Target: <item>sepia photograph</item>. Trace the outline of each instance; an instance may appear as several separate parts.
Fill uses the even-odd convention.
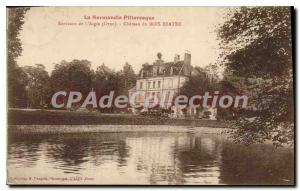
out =
[[[79,7],[62,7],[46,6],[42,7],[6,7],[7,95],[7,137],[6,180],[8,185],[179,185],[222,186],[226,185],[295,186],[295,105],[294,78],[295,71],[294,38],[294,7],[282,6],[206,7]]]

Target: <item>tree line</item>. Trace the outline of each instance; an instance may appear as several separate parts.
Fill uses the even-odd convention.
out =
[[[91,62],[87,60],[79,60],[75,59],[69,62],[64,60],[57,64],[55,66],[53,70],[50,74],[45,70],[45,65],[37,64],[34,66],[19,67],[22,78],[22,83],[25,93],[20,101],[16,103],[13,107],[40,108],[50,108],[51,96],[58,91],[80,91],[84,97],[91,91],[95,91],[98,96],[107,95],[110,91],[114,91],[116,95],[127,94],[128,90],[134,86],[136,82],[136,76],[131,65],[127,63],[125,63],[122,70],[118,71],[114,71],[104,64],[100,65],[96,70],[91,69]],[[20,99],[16,94],[15,98]]]

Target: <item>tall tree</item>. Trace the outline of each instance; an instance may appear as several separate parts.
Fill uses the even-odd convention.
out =
[[[249,83],[244,83],[239,87],[245,93],[251,96],[252,103],[254,107],[254,115],[250,118],[244,115],[240,115],[237,121],[235,130],[231,132],[234,139],[238,142],[244,142],[248,144],[256,142],[263,142],[270,139],[276,145],[280,145],[284,143],[293,143],[293,137],[294,128],[293,117],[293,88],[292,53],[291,24],[291,11],[289,7],[242,7],[235,10],[233,14],[229,16],[227,21],[219,28],[218,33],[221,40],[221,45],[224,49],[223,56],[223,63],[227,71],[230,71],[231,75]]]
[[[22,46],[21,41],[19,36],[23,26],[25,13],[30,9],[28,8],[7,8],[8,15],[7,44],[7,57],[8,89],[8,107],[22,107],[26,106],[26,97],[25,88],[27,80],[26,75],[22,70],[17,64],[16,59],[21,55],[22,51]]]
[[[97,95],[99,98],[103,96],[103,95],[107,95],[111,92],[109,91],[114,91],[114,96],[120,95],[121,93],[121,86],[120,86],[122,82],[120,77],[121,75],[121,73],[119,71],[117,72],[111,69],[104,64],[103,64],[96,68],[93,84],[94,90],[95,90]],[[114,111],[114,110],[113,104],[112,107],[108,108],[101,108],[100,110],[103,112],[110,112]]]
[[[104,64],[103,64],[96,68],[94,79],[93,86],[97,92],[97,94],[100,96],[107,94],[111,91],[113,91],[118,92],[119,88],[119,79],[120,73],[118,72],[116,72],[108,67]]]
[[[42,107],[49,103],[51,90],[50,87],[50,78],[47,71],[45,71],[45,67],[44,66],[40,64],[36,64],[35,66],[27,66],[23,67],[23,69],[27,76],[28,82],[26,88],[27,96],[28,100],[27,103],[28,107],[33,108]]]
[[[64,61],[60,63],[55,65],[53,72],[52,70],[51,79],[51,84],[53,91],[59,91],[63,90],[70,91],[70,90],[75,91],[79,91],[83,94],[85,94],[89,92],[92,86],[92,77],[93,73],[90,68],[91,68],[91,64],[90,61],[86,60],[79,60],[75,59],[70,62]]]
[[[125,93],[125,92],[127,93],[129,89],[135,86],[136,80],[136,75],[131,65],[126,62],[124,66],[123,65],[123,69],[120,73],[121,76],[119,77],[123,80],[121,80],[121,84],[122,92]]]

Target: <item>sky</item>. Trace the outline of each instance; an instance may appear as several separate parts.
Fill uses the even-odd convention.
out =
[[[54,66],[63,60],[70,61],[74,59],[86,59],[90,61],[92,69],[95,69],[103,63],[111,68],[115,70],[121,70],[126,61],[132,65],[137,73],[145,62],[152,63],[156,60],[157,52],[162,52],[162,58],[165,62],[169,61],[173,61],[175,54],[179,54],[182,60],[185,50],[190,51],[192,56],[191,63],[194,66],[204,66],[216,62],[220,51],[215,30],[218,25],[224,22],[224,17],[225,9],[218,7],[36,7],[30,9],[25,16],[25,22],[20,33],[20,37],[23,47],[22,55],[18,59],[19,66],[43,64],[49,73],[53,70]],[[93,17],[93,15],[100,16],[122,16],[126,15],[133,16],[146,16],[155,18],[150,22],[180,22],[182,26],[173,26],[169,27],[161,26],[149,26],[149,22],[142,20],[108,20],[86,19],[88,16]],[[116,22],[117,26],[91,26],[88,22],[96,23],[106,22]],[[138,23],[146,22],[148,26],[128,26],[124,26],[125,22]],[[59,25],[58,22],[65,23],[75,23],[78,25]],[[85,23],[80,26],[79,23]]]

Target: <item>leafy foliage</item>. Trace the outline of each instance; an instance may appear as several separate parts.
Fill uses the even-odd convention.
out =
[[[106,95],[111,91],[119,92],[120,78],[120,73],[114,71],[105,65],[103,64],[97,68],[95,72],[93,83],[98,96]]]
[[[92,72],[90,68],[91,66],[90,62],[87,60],[72,60],[71,62],[63,61],[59,64],[56,64],[54,69],[51,74],[52,90],[56,92],[57,91],[65,90],[68,91],[79,91],[83,93],[83,94],[89,92],[92,82]]]
[[[120,73],[121,77],[121,84],[122,82],[121,86],[123,90],[123,93],[127,93],[130,88],[134,87],[136,83],[136,79],[137,77],[131,65],[126,62],[124,66],[123,65],[123,69]]]
[[[68,91],[80,91],[84,97],[91,91],[95,91],[98,98],[104,95],[109,95],[110,91],[114,91],[115,96],[119,95],[125,92],[127,93],[130,88],[135,85],[136,77],[131,65],[130,66],[127,62],[124,66],[123,70],[116,72],[103,64],[98,67],[95,72],[91,68],[91,63],[86,60],[74,60],[70,62],[64,61],[56,65],[51,75],[51,82],[52,92],[61,91],[63,90]]]
[[[22,54],[22,47],[21,42],[19,36],[21,30],[24,23],[24,18],[25,14],[30,8],[8,8],[8,21],[7,28],[8,26],[7,35],[7,68],[9,85],[8,88],[8,103],[9,107],[22,107],[26,106],[26,97],[25,88],[27,80],[26,75],[18,65],[17,66],[16,59]]]
[[[202,68],[198,67],[194,67],[193,74],[189,79],[189,80],[185,82],[185,83],[182,88],[181,86],[180,93],[183,95],[187,95],[185,96],[191,97],[195,95],[201,95],[205,93],[205,91],[208,91],[209,87],[209,79],[207,76],[207,74]]]
[[[26,75],[28,80],[26,88],[27,96],[28,100],[27,103],[27,107],[34,108],[40,107],[41,106],[45,106],[49,103],[51,91],[50,86],[50,78],[47,71],[45,71],[45,67],[44,66],[40,64],[36,64],[36,66],[26,66],[22,68]]]
[[[255,108],[254,116],[250,118],[244,115],[240,115],[235,125],[237,128],[231,132],[233,138],[238,142],[243,142],[247,144],[269,140],[278,146],[284,143],[292,143],[294,130],[293,91],[292,54],[291,25],[291,12],[289,7],[242,7],[235,11],[218,31],[221,41],[221,45],[224,49],[223,56],[223,63],[227,71],[231,72],[231,77],[246,79],[251,79],[252,83],[248,84],[245,83],[240,87],[244,93],[251,95],[252,103]]]

